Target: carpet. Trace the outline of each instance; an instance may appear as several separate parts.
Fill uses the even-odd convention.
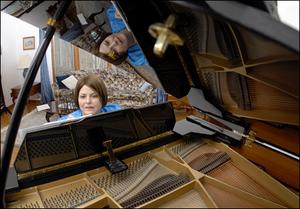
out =
[[[22,117],[22,118],[18,132],[15,143],[16,146],[20,146],[23,140],[22,133],[21,135],[22,129],[27,128],[34,126],[38,126],[43,124],[47,122],[45,117],[46,113],[45,111],[40,111],[38,112],[35,108],[34,110]],[[8,127],[7,125],[6,127],[2,128],[1,131],[1,143],[3,143],[5,139],[6,134]],[[51,118],[52,120],[52,117]]]

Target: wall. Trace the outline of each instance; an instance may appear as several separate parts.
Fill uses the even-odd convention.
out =
[[[37,50],[39,43],[39,29],[36,27],[16,18],[1,12],[1,73],[2,85],[6,106],[12,105],[12,101],[10,96],[11,88],[17,85],[22,85],[24,81],[21,70],[17,70],[17,66],[20,55],[27,54],[33,58]],[[35,50],[23,50],[23,38],[28,36],[35,36]],[[50,81],[52,84],[52,73],[51,50],[51,45],[49,45],[47,52],[47,59],[48,67],[50,74]],[[40,72],[37,73],[35,81],[40,83]]]
[[[281,21],[293,28],[299,31],[299,1],[279,1],[277,2],[278,8],[278,13]]]

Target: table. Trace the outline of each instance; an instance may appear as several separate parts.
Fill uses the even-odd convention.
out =
[[[39,82],[34,82],[29,92],[29,96],[32,96],[33,95],[41,92],[41,83]],[[15,101],[17,98],[22,86],[20,85],[18,85],[16,86],[12,88],[11,87],[11,92],[10,96],[11,94],[13,104],[15,104]]]

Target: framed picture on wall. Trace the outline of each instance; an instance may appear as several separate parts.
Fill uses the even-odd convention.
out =
[[[31,37],[23,37],[23,50],[30,50],[35,49],[35,37],[33,36],[29,36]]]

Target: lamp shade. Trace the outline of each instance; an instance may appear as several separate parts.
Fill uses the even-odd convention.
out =
[[[31,63],[32,59],[31,56],[27,55],[21,55],[19,58],[17,68],[21,70],[22,70],[29,67]]]

